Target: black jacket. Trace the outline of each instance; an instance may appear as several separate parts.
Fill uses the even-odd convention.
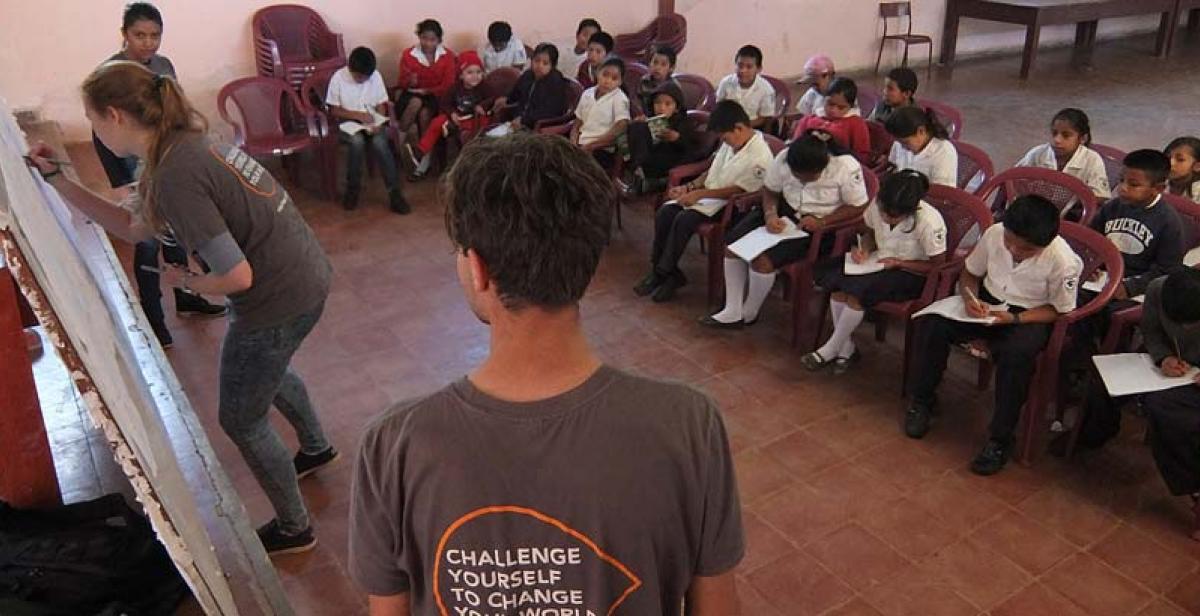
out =
[[[568,81],[557,69],[553,69],[548,75],[540,80],[535,79],[532,69],[524,71],[514,86],[508,97],[508,102],[517,104],[516,115],[526,128],[532,128],[537,121],[566,115],[568,108]]]

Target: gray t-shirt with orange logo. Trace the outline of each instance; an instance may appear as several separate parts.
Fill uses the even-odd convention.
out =
[[[743,558],[744,542],[735,478],[724,426],[717,408],[709,399],[687,386],[657,382],[603,366],[588,381],[567,393],[539,402],[513,403],[490,398],[464,378],[426,398],[396,405],[369,426],[359,453],[352,491],[349,571],[368,594],[384,596],[410,592],[413,613],[488,616],[516,614],[677,614],[693,576],[711,576],[729,571]]]

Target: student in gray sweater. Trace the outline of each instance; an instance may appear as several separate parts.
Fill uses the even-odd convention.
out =
[[[1159,470],[1172,495],[1191,497],[1195,519],[1191,537],[1200,541],[1200,376],[1194,383],[1145,395],[1142,402],[1148,418],[1150,444]],[[1147,351],[1166,376],[1183,376],[1194,366],[1200,366],[1200,270],[1185,269],[1151,283],[1147,291],[1141,327]]]

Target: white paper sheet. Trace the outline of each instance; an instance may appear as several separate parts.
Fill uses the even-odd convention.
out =
[[[786,228],[778,234],[769,232],[765,226],[757,228],[728,246],[728,249],[740,258],[748,262],[752,260],[771,248],[786,240],[801,239],[810,235],[805,231],[797,227],[790,219],[782,218]]]
[[[880,272],[887,268],[879,260],[879,252],[870,254],[867,260],[862,263],[855,263],[852,258],[850,253],[845,254],[844,275],[865,275]]]
[[[1185,254],[1182,261],[1185,266],[1190,267],[1195,267],[1200,261],[1200,247],[1198,247],[1190,250]]]
[[[1133,353],[1094,356],[1093,360],[1102,378],[1106,388],[1112,397],[1160,391],[1193,383],[1196,375],[1200,373],[1200,369],[1193,367],[1185,376],[1173,378],[1164,376],[1148,354]]]
[[[912,315],[914,319],[929,314],[939,315],[953,320],[967,323],[990,324],[995,321],[995,317],[978,318],[969,316],[965,308],[962,296],[955,294],[933,303]],[[1004,306],[989,306],[989,311],[997,311],[1004,310]]]
[[[488,130],[485,134],[490,137],[501,137],[506,136],[512,133],[512,128],[510,123],[502,123]]]
[[[1082,288],[1089,291],[1096,293],[1102,292],[1104,287],[1108,281],[1108,273],[1105,271],[1100,271],[1098,277],[1094,280],[1090,280],[1083,283]]]
[[[388,122],[389,118],[379,113],[372,109],[365,110],[372,116],[373,120],[371,123],[365,124],[355,121],[345,121],[339,124],[339,129],[344,133],[351,136],[361,131],[369,129],[373,131],[377,129]]]
[[[715,198],[704,198],[697,201],[697,203],[687,208],[687,209],[701,213],[707,216],[712,216],[719,212],[727,203],[727,200]],[[670,200],[663,203],[663,205],[673,204],[678,205],[678,200]]]

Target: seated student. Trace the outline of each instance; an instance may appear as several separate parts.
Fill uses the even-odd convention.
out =
[[[833,62],[827,55],[816,55],[809,58],[804,65],[803,76],[796,84],[808,87],[798,100],[796,106],[796,112],[806,116],[825,114],[825,98],[828,88],[836,73]]]
[[[587,59],[588,45],[592,35],[602,31],[602,27],[598,21],[592,18],[584,18],[578,23],[575,38],[566,44],[556,45],[561,54],[561,63],[570,70],[576,68]]]
[[[484,70],[487,74],[501,67],[511,67],[519,70],[524,68],[527,62],[526,52],[523,42],[513,34],[510,24],[503,21],[497,21],[490,24],[487,31],[488,44],[481,47],[479,54],[482,60]]]
[[[1124,265],[1124,277],[1111,302],[1101,312],[1077,323],[1072,337],[1076,342],[1071,358],[1073,366],[1083,362],[1083,356],[1090,356],[1093,343],[1105,336],[1113,312],[1137,305],[1131,298],[1144,295],[1151,282],[1183,268],[1182,260],[1186,249],[1183,242],[1184,223],[1174,209],[1162,201],[1161,194],[1165,188],[1170,165],[1166,155],[1155,150],[1136,150],[1125,157],[1122,182],[1118,186],[1118,197],[1105,204],[1092,220],[1091,227],[1108,238],[1121,251]],[[1099,448],[1119,433],[1121,417],[1118,405],[1108,398],[1102,387],[1092,387],[1087,394],[1087,409],[1077,444],[1084,448]],[[1081,301],[1090,300],[1094,295],[1085,290],[1081,292]]]
[[[666,117],[666,126],[657,137],[652,134],[647,121],[635,121],[629,125],[630,165],[633,175],[631,191],[634,195],[661,191],[666,187],[668,174],[672,168],[695,159],[700,135],[693,121],[685,112],[683,91],[675,81],[669,80],[660,86],[652,98],[652,105],[649,111],[656,117]]]
[[[739,48],[735,57],[736,73],[725,76],[719,83],[716,90],[716,101],[733,100],[741,105],[749,117],[753,128],[761,128],[768,125],[773,120],[776,113],[776,93],[771,83],[761,76],[763,57],[761,50],[752,44]]]
[[[603,32],[597,32],[589,39],[586,60],[578,65],[576,79],[580,84],[585,89],[596,85],[598,77],[597,73],[604,62],[609,56],[614,46],[614,39],[610,34]]]
[[[1191,537],[1200,542],[1200,377],[1195,383],[1147,394],[1142,397],[1142,405],[1147,417],[1149,442],[1159,471],[1171,493],[1178,496],[1190,496],[1193,505],[1194,521]],[[1151,283],[1147,290],[1141,325],[1146,349],[1166,377],[1184,376],[1192,366],[1200,365],[1200,271],[1186,268]]]
[[[886,76],[881,98],[868,117],[869,120],[885,123],[895,110],[904,107],[917,106],[915,96],[919,83],[918,77],[914,70],[905,67],[900,67],[892,69]]]
[[[708,170],[699,177],[668,192],[669,202],[662,204],[655,216],[655,232],[651,256],[651,270],[633,289],[638,296],[653,294],[652,298],[656,303],[670,300],[678,288],[686,284],[686,279],[677,264],[695,231],[704,223],[712,220],[720,211],[708,215],[693,208],[702,199],[726,199],[743,192],[753,192],[762,188],[764,175],[774,159],[770,148],[760,132],[751,128],[749,119],[742,107],[734,101],[723,101],[717,104],[709,119],[709,130],[720,135],[721,143]]]
[[[547,43],[540,43],[535,49],[530,62],[530,68],[523,73],[507,96],[501,96],[494,103],[493,110],[497,111],[509,104],[515,105],[514,117],[509,126],[509,130],[525,130],[532,129],[538,121],[560,117],[566,114],[569,106],[568,95],[568,79],[557,69],[558,51],[554,45]]]
[[[397,85],[398,95],[396,107],[399,114],[399,128],[402,133],[407,133],[414,124],[423,129],[438,111],[438,102],[454,84],[457,78],[455,54],[443,46],[443,29],[438,21],[431,19],[425,19],[417,24],[416,30],[419,40],[418,44],[404,51],[401,55]]]
[[[593,155],[603,167],[608,168],[615,162],[617,138],[624,135],[630,119],[628,98],[621,88],[624,77],[624,63],[620,58],[612,57],[604,61],[597,74],[597,84],[583,92],[575,111],[576,121],[571,130],[570,141]]]
[[[799,122],[793,135],[793,139],[813,129],[818,129],[833,135],[840,145],[849,151],[862,163],[869,164],[871,155],[870,134],[865,120],[861,117],[857,105],[857,86],[853,80],[838,76],[830,83],[825,97],[824,114],[807,116]]]
[[[368,145],[376,155],[388,194],[390,208],[396,213],[407,214],[412,210],[402,194],[396,163],[384,125],[376,125],[376,116],[385,116],[388,97],[382,77],[376,69],[376,57],[370,48],[357,47],[350,53],[347,66],[339,69],[331,76],[326,95],[326,102],[333,117],[338,124],[353,122],[361,124],[353,135],[338,129],[338,139],[349,146],[346,164],[346,189],[342,205],[348,210],[358,206],[366,150]]]
[[[493,103],[491,94],[483,84],[483,63],[475,51],[466,51],[458,57],[460,76],[458,81],[439,105],[444,111],[433,119],[415,148],[406,142],[406,147],[415,167],[414,174],[417,178],[424,176],[433,157],[429,155],[439,141],[453,133],[471,133],[487,126],[489,120],[486,111]]]
[[[493,334],[489,355],[475,371],[428,396],[394,405],[368,426],[360,445],[351,489],[349,573],[368,594],[372,615],[463,614],[476,611],[474,592],[454,580],[503,580],[477,589],[488,614],[544,613],[729,615],[738,613],[733,571],[746,549],[733,464],[721,413],[708,397],[687,386],[639,377],[604,364],[589,346],[579,305],[608,242],[613,206],[613,192],[594,189],[610,181],[586,155],[555,136],[519,134],[505,139],[480,139],[466,147],[448,177],[447,223],[468,305]]]
[[[864,221],[868,229],[848,255],[854,263],[863,263],[870,259],[877,259],[885,267],[883,271],[862,275],[848,275],[844,273],[845,258],[839,256],[828,260],[818,271],[817,282],[830,293],[830,311],[834,329],[829,339],[823,346],[801,358],[802,365],[811,372],[831,366],[835,375],[844,373],[859,355],[851,336],[864,318],[866,310],[880,303],[913,300],[921,295],[927,275],[945,261],[947,244],[945,223],[939,211],[922,200],[930,187],[928,179],[918,171],[904,170],[889,175],[882,183],[877,201],[868,207],[864,215]]]
[[[786,229],[785,219],[811,233],[821,228],[860,216],[869,201],[860,163],[842,149],[828,133],[813,131],[800,137],[774,159],[765,176],[762,203],[739,219],[726,234],[727,245],[764,226],[769,233],[780,233]],[[811,236],[785,240],[751,259],[749,263],[727,249],[725,253],[724,266],[726,304],[720,312],[700,318],[700,323],[710,327],[726,329],[752,325],[757,321],[759,310],[774,284],[777,270],[804,257],[808,250]],[[822,246],[823,251],[832,246],[833,234],[826,234],[830,246]]]
[[[655,46],[649,65],[649,72],[639,81],[631,99],[631,107],[635,120],[644,120],[653,107],[653,100],[662,85],[673,81],[673,73],[676,65],[677,57],[675,50],[666,44]]]
[[[958,154],[950,141],[948,131],[937,119],[934,111],[915,107],[903,107],[894,112],[885,124],[887,130],[896,140],[889,154],[889,161],[896,170],[911,169],[921,172],[934,184],[957,186],[958,178]]]
[[[1067,108],[1058,112],[1051,121],[1051,142],[1031,148],[1015,166],[1020,167],[1034,167],[1057,170],[1077,178],[1087,185],[1098,199],[1110,199],[1111,192],[1104,161],[1101,155],[1088,147],[1092,141],[1089,118],[1083,111],[1073,108]]]
[[[1007,207],[1002,223],[989,226],[966,260],[958,285],[968,316],[979,318],[991,316],[994,320],[990,325],[960,322],[936,315],[922,316],[917,323],[914,395],[905,419],[905,433],[911,438],[922,438],[928,432],[936,404],[936,391],[945,370],[951,345],[985,339],[996,368],[995,403],[988,442],[971,463],[971,472],[988,476],[1002,470],[1013,448],[1014,434],[1036,367],[1036,358],[1048,340],[1054,320],[1075,308],[1082,262],[1064,239],[1058,236],[1059,217],[1057,208],[1041,196],[1029,195],[1017,198]]]
[[[1188,136],[1175,139],[1165,148],[1164,153],[1170,157],[1171,167],[1168,189],[1171,194],[1182,195],[1195,202],[1200,202],[1200,138]]]

